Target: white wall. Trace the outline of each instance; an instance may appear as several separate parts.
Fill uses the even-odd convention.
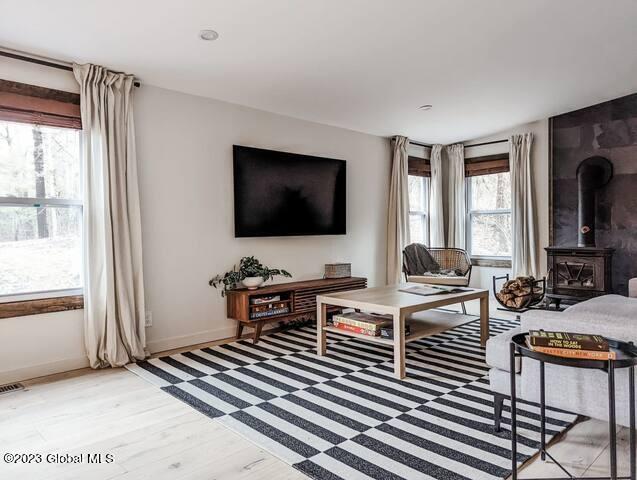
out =
[[[245,255],[255,255],[267,265],[287,269],[298,279],[321,278],[324,262],[351,261],[354,275],[368,276],[371,285],[383,284],[385,276],[386,215],[390,160],[389,142],[385,139],[144,85],[136,91],[135,114],[140,181],[147,308],[153,312],[153,326],[146,331],[151,352],[227,337],[233,334],[234,324],[225,317],[225,301],[207,282],[212,275],[224,272]],[[347,160],[348,216],[346,236],[237,239],[233,237],[232,144],[246,145]],[[82,310],[0,320],[0,384],[86,366],[83,343]],[[77,86],[71,73],[0,58],[0,78],[77,92]]]
[[[0,385],[20,380],[86,367],[88,363],[85,353],[84,345],[83,310],[69,311],[11,318],[0,319]]]
[[[510,135],[529,132],[533,133],[534,137],[531,155],[531,166],[533,173],[533,185],[535,194],[538,230],[537,234],[539,261],[539,269],[540,275],[546,275],[547,267],[546,253],[544,247],[549,246],[549,137],[548,118],[538,121],[522,125],[485,137],[464,141],[468,145],[496,140],[507,139]],[[472,284],[484,288],[491,288],[491,281],[493,274],[501,275],[510,271],[507,269],[497,269],[481,267],[474,267]],[[508,142],[496,144],[469,148],[465,148],[465,157],[473,157],[508,152]]]
[[[137,141],[140,175],[147,308],[153,312],[154,326],[147,330],[149,348],[154,351],[231,336],[236,325],[225,317],[225,302],[207,282],[213,274],[225,272],[244,255],[255,255],[268,266],[288,269],[298,279],[321,278],[325,262],[351,261],[353,274],[368,277],[371,285],[382,284],[385,276],[387,190],[390,167],[389,142],[385,139],[294,119],[212,100],[147,86],[137,91],[136,112]],[[233,232],[232,144],[246,145],[347,160],[347,236],[234,239]]]

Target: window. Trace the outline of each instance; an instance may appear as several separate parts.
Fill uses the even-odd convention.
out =
[[[512,249],[511,200],[511,189],[510,174],[509,171],[491,174],[471,176],[466,179],[467,187],[468,216],[467,221],[467,239],[468,251],[472,257],[510,257]]]
[[[409,208],[410,234],[411,242],[416,243],[420,243],[428,245],[429,241],[428,208],[429,177],[409,175]]]
[[[66,291],[81,288],[82,241],[81,230],[82,215],[79,129],[75,128],[63,128],[30,123],[19,123],[0,119],[0,296],[11,296],[44,292]]]

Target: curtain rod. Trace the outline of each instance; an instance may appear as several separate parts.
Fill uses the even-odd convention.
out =
[[[432,148],[432,145],[428,144],[420,143],[421,142],[411,141],[410,139],[409,144],[414,145],[415,145],[427,148]]]
[[[15,50],[0,47],[0,55],[5,57],[40,65],[72,72],[73,70],[72,64],[67,62],[47,57],[27,53]],[[140,87],[141,83],[135,79],[134,84],[135,87]]]
[[[500,140],[497,140],[485,142],[474,144],[469,145],[465,145],[464,148],[476,147],[481,146],[489,145],[493,144],[506,143],[508,142],[508,139],[504,139]]]
[[[507,138],[502,140],[498,140],[485,142],[474,144],[468,145],[464,145],[464,148],[466,148],[482,146],[494,144],[504,143],[508,142]],[[432,148],[432,145],[418,142],[414,141],[409,141],[410,145],[415,145],[427,148]]]

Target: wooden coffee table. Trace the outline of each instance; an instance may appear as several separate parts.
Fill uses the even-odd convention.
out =
[[[480,300],[481,345],[485,346],[489,336],[489,290],[473,289],[460,293],[423,296],[399,291],[400,288],[419,284],[407,283],[406,284],[377,287],[360,290],[317,296],[317,351],[319,355],[325,355],[327,346],[326,339],[326,332],[331,331],[348,336],[357,337],[368,341],[394,346],[394,371],[397,378],[405,378],[405,344],[443,331],[447,327],[437,328],[417,313],[436,308],[478,299]],[[338,329],[327,325],[327,306],[337,306],[393,316],[394,339],[368,336]],[[405,320],[409,320],[411,327],[411,334],[406,338],[404,334]]]

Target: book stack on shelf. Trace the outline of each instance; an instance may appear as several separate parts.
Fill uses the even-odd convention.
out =
[[[387,338],[393,338],[393,320],[391,315],[384,315],[369,313],[345,311],[332,317],[332,325],[341,330],[368,336]],[[407,336],[410,331],[408,323],[405,327]]]
[[[290,299],[282,299],[281,295],[269,295],[271,296],[254,297],[250,298],[250,318],[255,319],[273,316],[290,312]]]
[[[598,335],[561,332],[555,332],[540,330],[535,331],[530,331],[527,342],[530,349],[537,352],[568,358],[575,358],[593,360],[616,360],[616,353],[610,349],[608,341],[603,337]]]

